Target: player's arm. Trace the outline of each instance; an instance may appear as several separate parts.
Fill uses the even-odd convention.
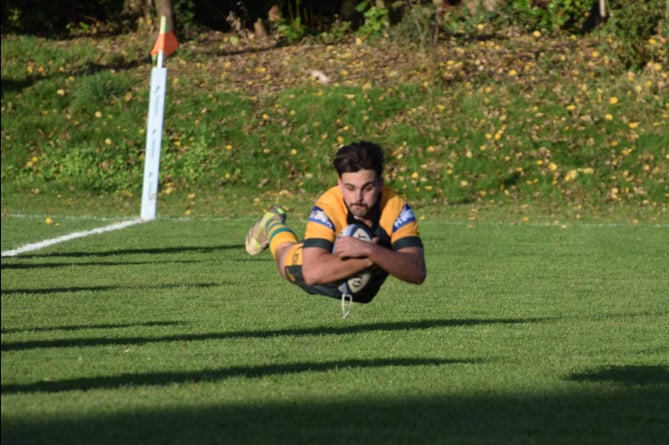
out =
[[[371,258],[342,258],[329,252],[328,250],[318,247],[304,247],[303,252],[302,271],[304,279],[307,285],[327,284],[339,281],[373,265]]]
[[[384,247],[373,242],[371,243],[359,240],[352,237],[342,237],[336,240],[336,248],[337,256],[348,261],[352,259],[365,258],[371,260],[373,264],[399,279],[410,283],[421,284],[424,280],[426,276],[426,268],[423,248],[416,246],[409,246],[401,248],[395,251]]]
[[[420,284],[425,280],[427,272],[424,256],[424,251],[422,247],[406,247],[395,251],[384,247],[374,243],[369,243],[365,247],[369,250],[366,256],[369,259],[378,267],[384,270],[394,277],[403,281],[415,284]]]

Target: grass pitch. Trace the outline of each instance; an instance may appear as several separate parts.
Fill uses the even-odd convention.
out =
[[[390,278],[372,304],[354,306],[349,319],[342,320],[338,300],[308,295],[280,280],[268,253],[247,257],[242,244],[250,219],[163,219],[118,231],[71,241],[2,261],[2,443],[203,444],[312,444],[545,443],[660,444],[669,436],[669,353],[668,341],[669,231],[666,225],[589,224],[539,225],[426,219],[421,225],[427,253],[428,279],[420,288]],[[2,251],[45,236],[44,217],[2,217]],[[59,231],[87,229],[108,223],[83,218],[60,220]]]

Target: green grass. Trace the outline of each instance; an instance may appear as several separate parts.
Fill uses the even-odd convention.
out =
[[[168,59],[169,80],[157,221],[85,238],[2,259],[2,443],[324,443],[543,443],[660,444],[669,436],[669,349],[667,345],[669,270],[669,140],[666,65],[656,64],[635,72],[623,71],[615,56],[616,39],[520,36],[450,41],[426,51],[381,42],[240,49],[225,36],[211,34],[181,42],[180,52]],[[2,251],[139,216],[149,73],[147,36],[136,35],[60,40],[2,35]],[[349,319],[342,320],[338,300],[307,295],[280,279],[269,256],[247,257],[241,242],[259,211],[276,201],[287,207],[298,232],[316,195],[336,181],[328,160],[339,145],[359,138],[380,142],[388,153],[387,183],[407,196],[421,221],[429,272],[426,284],[416,287],[390,279],[371,305],[355,305]],[[334,82],[318,86],[303,70],[324,69]]]
[[[347,142],[366,138],[381,143],[388,153],[388,182],[418,205],[476,204],[482,206],[516,203],[588,207],[605,212],[616,206],[660,214],[667,211],[669,167],[669,110],[666,66],[657,63],[637,72],[626,72],[607,49],[617,43],[597,36],[538,38],[530,34],[458,41],[423,50],[389,42],[329,45],[308,44],[273,48],[238,48],[220,35],[184,40],[178,53],[166,61],[169,71],[160,181],[160,193],[223,195],[233,189],[247,196],[283,194],[312,196],[333,182],[326,167],[335,149]],[[2,36],[2,198],[39,193],[62,194],[86,192],[126,199],[141,195],[150,67],[147,51],[149,36],[128,34],[107,39],[75,38],[67,41],[8,35]],[[305,74],[307,69],[322,68],[334,81],[322,86]]]
[[[280,279],[268,254],[247,257],[241,243],[252,218],[166,218],[118,231],[76,240],[2,260],[2,443],[310,443],[542,443],[661,444],[669,433],[669,354],[667,343],[669,271],[669,230],[665,224],[587,223],[498,223],[450,213],[421,222],[429,272],[427,281],[419,288],[390,279],[372,304],[355,306],[348,319],[342,320],[338,300],[308,295]],[[48,230],[83,230],[109,221],[54,215],[57,224],[45,225],[42,216],[2,217],[2,250],[52,235]],[[300,231],[304,223],[297,212],[289,220]]]

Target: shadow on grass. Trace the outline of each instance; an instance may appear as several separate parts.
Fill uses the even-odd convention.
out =
[[[132,337],[96,338],[30,340],[13,342],[9,341],[2,341],[1,348],[3,352],[20,351],[42,348],[56,348],[93,347],[109,345],[137,344],[218,340],[265,338],[283,336],[310,336],[358,334],[369,332],[412,330],[451,327],[461,327],[494,324],[516,324],[546,321],[538,317],[526,319],[464,319],[424,320],[353,325],[330,327],[322,327],[250,331],[202,333],[192,334],[177,334],[159,337]]]
[[[14,263],[10,264],[4,263],[0,267],[1,270],[18,270],[41,269],[50,269],[64,267],[96,267],[101,266],[105,267],[114,266],[131,266],[150,265],[159,263],[164,264],[170,263],[177,264],[188,264],[201,263],[203,260],[174,260],[170,261],[160,260],[149,260],[145,261],[133,261],[113,262],[115,261],[105,262],[101,261],[95,262],[69,262],[47,263]]]
[[[186,246],[163,248],[126,249],[117,250],[86,252],[59,252],[39,254],[24,254],[13,257],[3,257],[0,266],[0,270],[17,270],[79,266],[115,266],[142,265],[160,263],[179,263],[188,264],[202,262],[202,260],[187,260],[181,259],[171,260],[164,258],[157,259],[156,255],[167,255],[192,253],[203,254],[214,253],[224,250],[235,250],[244,251],[244,245],[223,245],[219,246]],[[111,261],[79,262],[68,261],[64,262],[30,262],[30,260],[57,258],[68,258],[72,259],[94,257],[119,257],[129,255],[150,255],[152,259],[144,261],[129,261],[115,262]]]
[[[385,444],[567,444],[636,445],[665,444],[669,433],[669,392],[666,387],[642,389],[625,386],[596,390],[586,383],[570,392],[541,394],[461,393],[395,397],[387,395],[370,396],[370,389],[362,390],[360,398],[334,396],[331,400],[252,401],[226,404],[204,403],[183,405],[176,401],[168,406],[119,410],[100,410],[100,414],[42,417],[16,417],[3,409],[1,442],[15,444],[31,443],[52,444],[229,444],[320,444]],[[321,365],[321,371],[340,365],[386,366],[393,363],[372,361]],[[421,365],[421,360],[409,359],[400,366]],[[309,367],[318,365],[293,365],[293,373]],[[278,367],[264,372],[278,371]]]
[[[30,86],[34,83],[34,79],[20,79],[2,78],[1,83],[0,93],[2,98],[4,98],[5,93],[11,92],[13,93],[21,91]]]
[[[583,373],[575,373],[569,376],[571,380],[579,382],[610,382],[628,385],[654,385],[659,384],[669,386],[669,366],[611,366]]]
[[[216,369],[205,369],[187,372],[158,372],[142,374],[138,373],[99,377],[86,377],[56,381],[44,381],[26,384],[14,384],[2,385],[2,395],[42,392],[51,393],[70,391],[85,391],[101,389],[116,389],[135,386],[165,386],[174,384],[216,382],[236,377],[259,378],[309,372],[325,372],[346,369],[357,369],[387,367],[391,366],[397,367],[436,366],[451,364],[468,364],[481,362],[474,360],[453,360],[430,358],[389,358],[387,359],[355,359],[339,361],[321,362],[290,363],[253,366],[240,366]]]
[[[96,324],[86,325],[71,325],[29,328],[2,328],[2,334],[12,334],[30,332],[43,332],[66,331],[92,330],[99,329],[105,330],[114,329],[122,329],[140,327],[170,327],[186,325],[186,323],[181,321],[146,321],[148,322],[130,323]]]
[[[47,288],[31,289],[26,288],[22,289],[9,289],[1,291],[5,295],[19,294],[32,295],[52,295],[56,293],[95,292],[116,291],[122,289],[135,290],[140,289],[144,290],[155,289],[187,289],[210,288],[224,285],[229,283],[177,283],[175,284],[150,285],[128,286],[124,285],[102,286],[88,286],[78,287],[74,286],[70,287]]]
[[[1,94],[3,98],[6,93],[15,93],[25,89],[43,81],[51,79],[74,77],[83,77],[107,71],[112,73],[123,70],[128,70],[136,68],[150,62],[150,57],[146,59],[138,59],[120,63],[105,65],[94,63],[87,63],[83,66],[66,72],[62,71],[49,76],[27,78],[25,79],[2,78],[1,85]]]

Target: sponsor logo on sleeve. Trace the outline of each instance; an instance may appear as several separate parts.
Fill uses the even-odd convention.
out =
[[[393,225],[393,231],[397,231],[409,223],[416,221],[415,215],[411,209],[408,204],[405,204],[400,214],[395,221]]]
[[[308,219],[309,222],[317,223],[329,228],[334,231],[335,227],[333,223],[327,215],[320,207],[314,206],[312,209]]]

